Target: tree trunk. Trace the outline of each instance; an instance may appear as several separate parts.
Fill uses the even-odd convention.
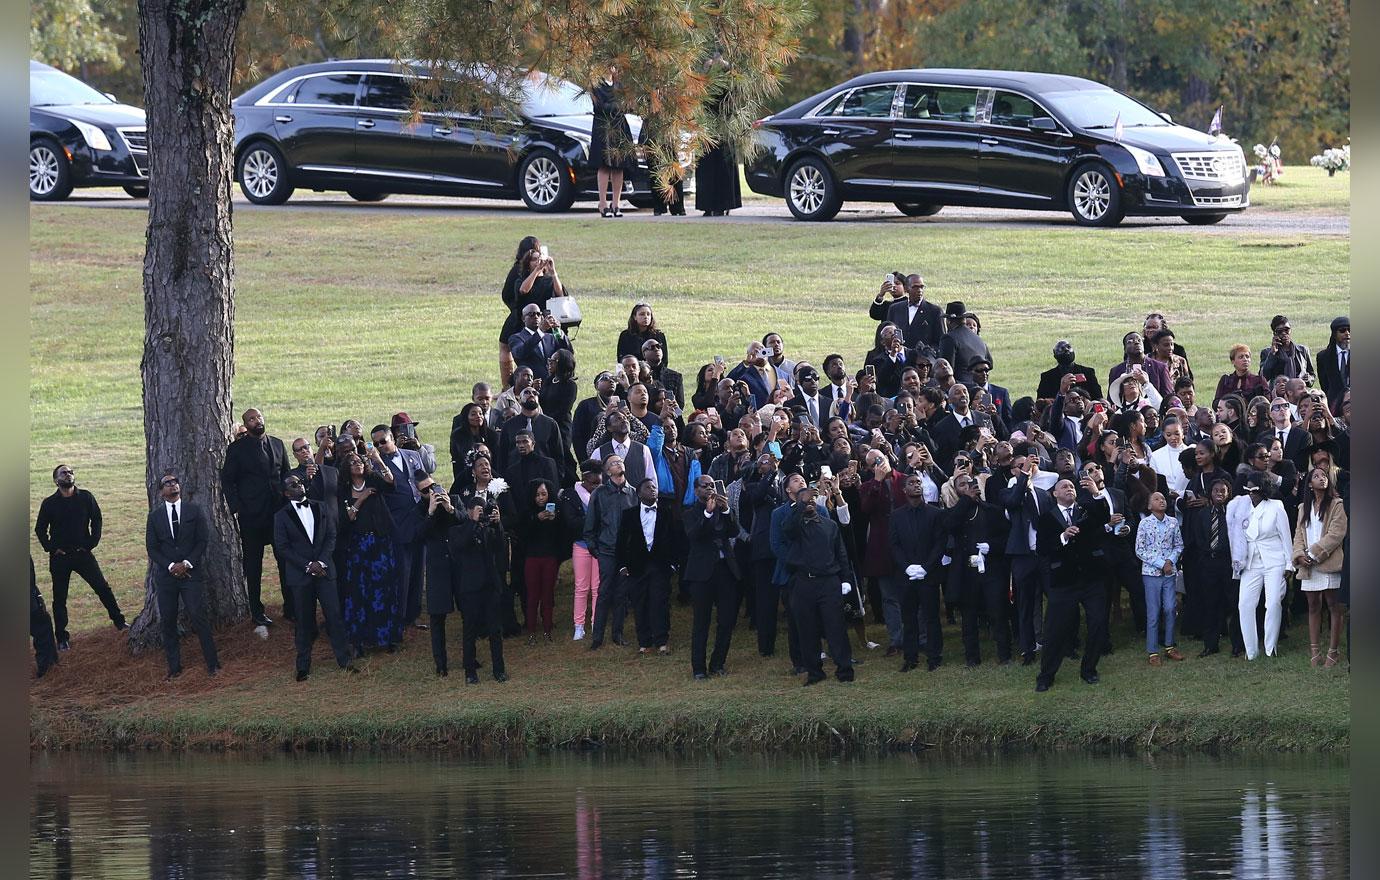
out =
[[[246,0],[139,0],[139,33],[150,151],[150,188],[144,269],[145,337],[141,366],[146,447],[146,476],[150,505],[156,500],[159,476],[167,469],[179,474],[184,497],[201,505],[210,519],[210,541],[202,565],[207,613],[213,626],[245,620],[248,609],[236,528],[223,499],[218,473],[229,440],[234,366],[234,287],[231,192],[233,166],[230,91],[237,30]],[[146,577],[146,603],[130,630],[130,645],[136,652],[162,644],[152,580]]]

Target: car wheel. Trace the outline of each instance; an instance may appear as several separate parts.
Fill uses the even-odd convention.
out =
[[[122,187],[127,194],[133,198],[140,199],[147,198],[149,194],[149,188],[146,186],[131,186]]]
[[[1200,214],[1182,215],[1182,219],[1191,225],[1212,225],[1221,221],[1228,215],[1219,213],[1217,214]]]
[[[356,201],[368,203],[375,202],[379,202],[387,198],[389,193],[378,192],[353,189],[354,190],[347,190],[347,194]]]
[[[575,198],[574,186],[565,162],[551,150],[539,149],[526,156],[519,169],[518,180],[521,197],[529,209],[542,212],[560,212],[569,209]]]
[[[56,141],[46,138],[39,138],[31,143],[29,155],[29,190],[31,200],[50,201],[63,200],[69,196],[73,188],[70,167],[65,152]]]
[[[943,206],[938,204],[923,202],[896,202],[895,205],[904,215],[912,217],[919,217],[932,216],[936,214],[941,210]]]
[[[797,219],[809,221],[826,221],[832,219],[840,210],[842,202],[837,185],[830,170],[821,159],[811,156],[802,159],[792,166],[786,177],[786,199],[788,207]]]
[[[1109,167],[1101,163],[1088,163],[1077,168],[1068,184],[1067,203],[1074,218],[1081,226],[1114,226],[1122,220],[1124,212],[1121,202],[1121,193],[1115,176]]]
[[[237,169],[237,176],[243,193],[248,200],[256,204],[267,205],[283,204],[292,195],[293,187],[288,184],[286,163],[278,149],[264,141],[250,145],[241,155]]]

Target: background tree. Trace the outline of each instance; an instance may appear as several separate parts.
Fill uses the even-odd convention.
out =
[[[65,70],[82,72],[85,64],[99,62],[112,72],[123,66],[122,48],[125,38],[108,27],[103,17],[88,0],[30,0],[30,50],[32,58]]]

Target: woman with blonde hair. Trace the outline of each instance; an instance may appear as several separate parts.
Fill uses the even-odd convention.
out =
[[[1300,588],[1307,596],[1311,666],[1336,666],[1340,659],[1339,648],[1344,613],[1340,600],[1341,573],[1344,560],[1342,544],[1348,530],[1348,518],[1328,467],[1315,467],[1308,474],[1309,495],[1301,505],[1293,543],[1293,562],[1299,577]],[[1319,651],[1319,639],[1322,605],[1326,603],[1330,619],[1330,640],[1325,662]]]
[[[1251,350],[1246,344],[1237,343],[1229,348],[1229,361],[1232,366],[1232,372],[1220,376],[1213,402],[1229,394],[1239,394],[1245,401],[1257,395],[1269,396],[1270,392],[1268,382],[1258,374],[1251,372]]]

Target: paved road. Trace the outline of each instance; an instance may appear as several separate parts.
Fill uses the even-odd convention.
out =
[[[340,193],[297,193],[283,206],[269,207],[253,205],[236,192],[234,200],[236,212],[275,211],[332,211],[437,214],[487,218],[534,217],[520,202],[421,196],[394,196],[381,203],[361,204]],[[1350,235],[1349,214],[1274,211],[1252,207],[1213,226],[1193,227],[1176,218],[1126,218],[1121,228],[1171,233],[1218,234],[1248,233]],[[1076,228],[1067,212],[1052,212],[950,207],[929,218],[907,218],[887,204],[847,203],[833,223],[856,224],[924,224],[940,226],[1004,228],[1011,229],[1027,227]],[[709,223],[795,223],[783,202],[754,199],[728,217],[710,220],[693,213],[687,218],[655,217],[651,211],[625,208],[625,218],[606,222]],[[38,207],[69,209],[75,207],[142,210],[147,202],[102,190],[78,191],[66,202]],[[566,216],[598,219],[594,202],[579,202]]]

